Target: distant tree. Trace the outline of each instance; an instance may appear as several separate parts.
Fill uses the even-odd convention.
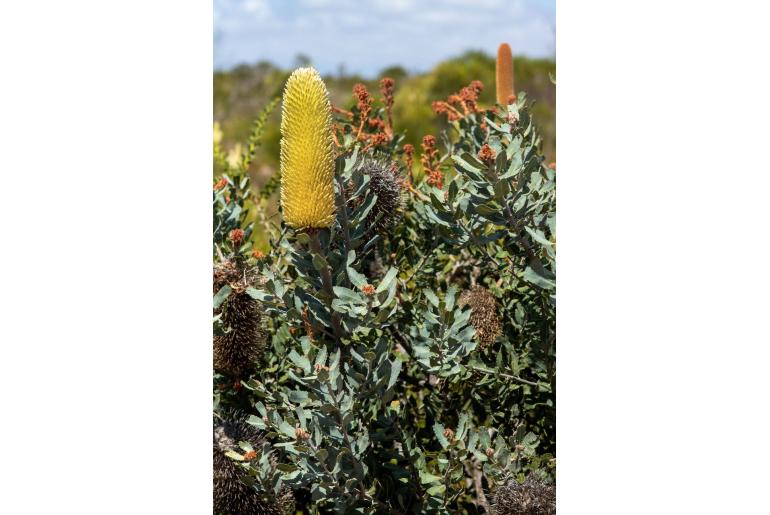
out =
[[[407,70],[401,66],[396,65],[385,68],[378,74],[382,77],[390,77],[398,81],[398,80],[408,76]]]
[[[311,58],[305,54],[299,53],[294,57],[295,68],[300,67],[306,67],[312,64]]]

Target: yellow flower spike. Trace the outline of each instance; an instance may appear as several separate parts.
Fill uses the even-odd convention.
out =
[[[280,158],[281,180],[281,200],[284,222],[295,229],[314,227],[319,228],[331,226],[335,218],[334,165],[331,106],[327,89],[318,72],[312,68],[299,68],[293,72],[287,81],[283,96]]]
[[[496,92],[497,102],[503,106],[508,105],[510,97],[514,95],[514,80],[512,54],[510,46],[506,43],[502,43],[498,48],[496,64]]]

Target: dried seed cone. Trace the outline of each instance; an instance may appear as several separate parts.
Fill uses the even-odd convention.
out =
[[[556,515],[556,498],[555,485],[545,483],[530,474],[522,485],[512,480],[506,485],[498,488],[495,494],[492,511],[493,515]]]
[[[267,336],[261,328],[261,305],[244,291],[255,280],[245,272],[242,266],[232,260],[227,260],[214,266],[214,293],[227,284],[234,290],[219,309],[225,334],[214,335],[213,344],[213,366],[216,371],[235,378],[240,378],[254,371],[263,351]]]
[[[382,233],[396,224],[402,215],[403,201],[403,181],[399,168],[387,163],[374,160],[366,160],[359,165],[358,172],[370,177],[369,188],[377,197],[375,203],[366,218],[367,226],[373,231]]]
[[[265,342],[265,336],[260,326],[261,318],[261,310],[258,302],[245,292],[233,292],[222,307],[222,320],[226,333],[214,337],[213,353],[214,369],[219,372],[236,378],[245,376],[254,371],[256,364],[261,357]]]
[[[333,180],[334,170],[331,105],[326,87],[317,71],[312,68],[299,68],[292,73],[288,80],[284,91],[282,108],[280,161],[281,177],[281,202],[283,209],[283,217],[286,224],[297,229],[311,227],[321,228],[331,226],[335,217],[335,201]]]
[[[214,505],[213,514],[218,515],[279,515],[288,512],[293,504],[293,497],[290,490],[284,489],[275,500],[268,499],[253,487],[246,484],[243,480],[247,474],[235,461],[225,455],[228,450],[243,453],[237,443],[241,441],[249,442],[256,450],[265,442],[259,430],[245,421],[246,416],[228,413],[223,421],[215,419],[213,435],[213,495]]]
[[[498,306],[495,297],[485,288],[477,285],[471,289],[467,290],[462,293],[458,302],[460,306],[470,306],[471,310],[470,322],[476,330],[476,337],[482,349],[493,343],[502,332],[502,324],[501,319],[498,313]]]
[[[515,94],[514,89],[513,60],[510,46],[506,43],[502,43],[498,48],[496,64],[496,91],[497,103],[503,105],[507,105],[509,97]]]

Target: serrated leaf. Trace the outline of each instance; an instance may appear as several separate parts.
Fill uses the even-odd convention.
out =
[[[244,461],[244,457],[234,451],[230,450],[229,450],[225,452],[226,456],[237,461]]]
[[[438,422],[436,422],[433,427],[434,434],[435,434],[437,439],[443,448],[446,448],[450,445],[447,439],[443,434],[445,430],[444,426]]]
[[[434,307],[438,308],[439,306],[439,300],[435,293],[431,290],[427,289],[423,291],[423,293],[428,300]]]
[[[299,355],[296,350],[292,350],[288,355],[289,359],[297,366],[301,368],[306,374],[311,374],[311,365],[309,360],[304,356]]]
[[[402,367],[402,363],[400,359],[395,359],[391,364],[391,368],[390,375],[388,383],[387,388],[388,389],[392,388],[395,384],[397,380]]]

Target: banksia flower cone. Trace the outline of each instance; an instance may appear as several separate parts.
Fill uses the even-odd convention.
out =
[[[479,285],[462,293],[458,303],[461,307],[468,306],[471,308],[470,324],[476,329],[476,337],[482,349],[493,343],[502,332],[502,325],[500,317],[497,310],[497,302],[494,296],[487,290]]]
[[[502,43],[498,49],[496,64],[496,95],[498,104],[507,105],[510,97],[515,95],[514,90],[514,82],[512,53],[510,47],[507,43]]]
[[[506,485],[498,488],[496,492],[492,511],[493,515],[556,515],[556,499],[555,486],[546,484],[530,475],[523,484],[519,484],[515,481],[511,481]]]
[[[286,224],[297,229],[312,227],[319,228],[332,226],[335,216],[335,201],[333,180],[334,165],[331,106],[327,89],[317,71],[312,68],[299,68],[292,73],[288,80],[284,91],[282,112],[280,161],[281,177],[281,202],[283,209],[283,217]]]
[[[365,160],[358,166],[357,172],[369,177],[369,188],[377,196],[377,200],[366,218],[366,223],[371,231],[385,232],[396,224],[402,215],[403,201],[403,180],[399,169],[393,165],[375,160]]]
[[[294,502],[293,496],[288,488],[283,488],[275,499],[270,499],[245,482],[247,474],[237,462],[228,457],[225,453],[231,450],[243,455],[244,451],[237,444],[242,441],[250,443],[254,449],[259,449],[265,441],[257,429],[245,421],[245,416],[226,412],[224,421],[214,421],[213,447],[213,493],[214,507],[213,511],[214,515],[257,514],[279,515],[288,512]]]
[[[215,370],[231,377],[240,378],[254,371],[263,351],[265,343],[265,335],[261,328],[261,308],[258,302],[245,292],[246,288],[252,285],[252,279],[247,278],[240,266],[229,260],[214,267],[214,290],[217,291],[227,283],[234,290],[220,308],[222,324],[225,330],[224,334],[215,335],[213,341],[213,365]]]

